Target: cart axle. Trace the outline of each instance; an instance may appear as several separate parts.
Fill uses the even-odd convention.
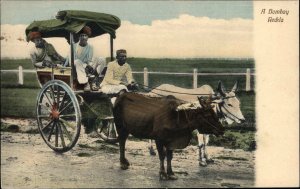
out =
[[[57,103],[54,103],[51,110],[50,117],[52,120],[58,120],[60,115],[60,112],[58,110]]]

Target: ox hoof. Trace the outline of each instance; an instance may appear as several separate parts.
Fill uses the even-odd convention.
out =
[[[206,167],[207,165],[208,164],[204,161],[200,161],[199,164],[199,166]]]
[[[214,160],[210,158],[211,159],[207,159],[206,162],[210,164],[210,163],[214,163]]]
[[[128,169],[128,168],[130,165],[129,161],[126,159],[124,159],[120,161],[121,169],[125,170]]]
[[[173,174],[170,175],[168,175],[168,180],[177,180],[179,178]]]
[[[168,174],[167,176],[166,172],[161,172],[163,171],[159,172],[160,181],[161,180],[168,180]]]
[[[155,150],[151,147],[150,146],[149,151],[150,155],[152,156],[156,156],[156,154]]]
[[[121,169],[123,170],[127,170],[129,166],[125,164],[122,164],[121,162]]]

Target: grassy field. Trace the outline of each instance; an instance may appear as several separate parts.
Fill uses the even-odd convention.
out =
[[[198,86],[205,84],[209,84],[215,89],[219,80],[223,82],[227,90],[230,90],[237,79],[240,83],[240,89],[242,89],[237,95],[241,102],[241,109],[247,121],[245,123],[237,125],[234,124],[228,129],[223,137],[212,137],[210,143],[214,145],[235,148],[241,148],[247,150],[255,150],[255,133],[256,129],[255,118],[255,91],[246,92],[242,90],[245,88],[245,76],[198,76]],[[240,72],[244,73],[248,67],[254,70],[254,60],[232,60],[210,59],[155,59],[133,58],[129,58],[128,61],[131,64],[133,71],[143,71],[144,67],[147,67],[149,71],[174,72],[188,72],[192,73],[193,69],[197,68],[199,73],[201,72],[220,73],[225,72],[236,73]],[[1,117],[7,116],[26,117],[35,117],[35,110],[36,98],[39,91],[39,87],[35,73],[28,73],[24,75],[24,86],[17,86],[17,73],[1,73]],[[152,88],[163,83],[167,83],[186,88],[192,88],[192,76],[179,76],[157,75],[149,75],[149,84]],[[29,59],[15,60],[10,60],[6,59],[1,61],[1,70],[8,69],[17,69],[20,64],[25,69],[34,69]],[[143,83],[143,74],[133,74],[138,83]],[[255,81],[252,77],[252,87],[255,87]]]

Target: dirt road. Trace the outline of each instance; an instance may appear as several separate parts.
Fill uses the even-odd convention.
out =
[[[147,142],[136,140],[129,140],[126,145],[127,149],[126,151],[127,157],[131,164],[129,170],[121,170],[119,163],[119,155],[118,146],[107,144],[98,138],[89,137],[85,134],[81,134],[77,145],[70,151],[63,154],[58,154],[51,150],[44,142],[39,134],[34,134],[5,132],[1,132],[1,182],[2,188],[85,188],[118,187],[122,188],[131,187],[236,187],[250,187],[254,186],[254,153],[241,150],[234,150],[217,147],[209,147],[208,151],[214,159],[214,163],[204,167],[198,166],[198,151],[196,146],[189,146],[185,149],[176,151],[172,162],[174,172],[178,176],[178,180],[172,181],[160,181],[158,173],[159,171],[159,163],[158,156],[150,156],[147,147]]]

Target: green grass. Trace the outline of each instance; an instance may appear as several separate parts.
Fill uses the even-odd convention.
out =
[[[216,59],[157,59],[135,58],[129,58],[128,61],[129,63],[135,71],[143,71],[144,67],[147,67],[149,71],[173,72],[192,72],[193,68],[197,68],[199,73],[200,72],[220,73],[225,72],[245,72],[246,68],[254,68],[254,59],[244,60],[238,60]]]
[[[222,137],[217,137],[213,135],[211,135],[209,143],[211,145],[220,146],[228,148],[237,149],[242,149],[248,151],[252,151],[256,149],[255,132],[251,131],[244,132],[238,131],[230,131],[228,129]]]
[[[6,116],[10,116],[21,117],[30,118],[35,117],[35,112],[36,100],[39,90],[39,89],[14,88],[1,88],[1,117]]]
[[[25,69],[34,69],[33,64],[32,64],[30,59],[1,59],[1,70],[8,69],[18,69],[18,66],[22,66],[24,70]]]

